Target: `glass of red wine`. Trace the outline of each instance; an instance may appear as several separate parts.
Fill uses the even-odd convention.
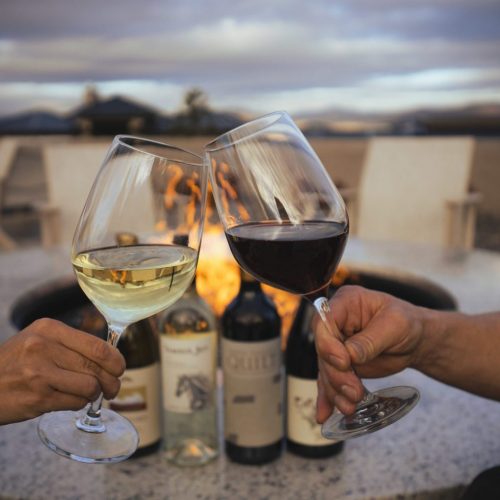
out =
[[[263,283],[303,296],[313,303],[329,333],[342,341],[343,337],[335,324],[326,320],[330,309],[327,297],[330,282],[344,251],[349,229],[348,215],[342,198],[318,157],[304,136],[286,112],[275,112],[247,123],[220,136],[205,146],[205,161],[208,165],[216,205],[231,251],[241,267]],[[362,435],[383,428],[399,419],[411,410],[419,399],[419,392],[411,387],[400,386],[380,390],[372,393],[365,388],[365,395],[352,415],[345,416],[336,409],[323,425],[322,432],[325,437],[340,440]]]

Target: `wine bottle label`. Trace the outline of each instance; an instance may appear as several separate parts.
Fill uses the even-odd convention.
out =
[[[160,415],[160,367],[158,362],[142,368],[127,369],[121,378],[121,386],[118,395],[112,400],[105,405],[129,419],[137,429],[139,436],[139,447],[147,446],[154,443],[160,439],[161,432]]]
[[[225,439],[230,442],[239,446],[258,447],[269,445],[274,443],[283,437],[282,392],[282,372],[280,338],[259,342],[239,342],[226,339],[222,339],[222,357],[224,377]]]
[[[316,412],[317,384],[316,380],[305,379],[287,375],[287,437],[291,440],[299,444],[310,446],[319,446],[332,445],[333,441],[322,437],[321,432],[321,425],[316,422]]]
[[[212,395],[215,384],[216,347],[217,337],[215,331],[199,333],[184,333],[177,335],[161,335],[160,348],[161,352],[162,370],[163,405],[165,410],[178,413],[190,413],[204,409],[213,404]]]

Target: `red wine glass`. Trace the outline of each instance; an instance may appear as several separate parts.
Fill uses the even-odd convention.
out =
[[[208,166],[216,205],[231,251],[242,268],[264,283],[305,297],[313,303],[330,334],[343,341],[343,336],[334,323],[326,321],[330,310],[327,294],[329,284],[343,253],[349,230],[348,214],[342,198],[315,152],[291,118],[284,112],[275,112],[247,123],[220,136],[205,146],[205,161]],[[419,392],[411,387],[398,386],[371,393],[365,387],[365,395],[352,415],[346,416],[335,410],[322,427],[324,437],[340,440],[365,434],[383,428],[399,419],[411,410],[419,399]]]

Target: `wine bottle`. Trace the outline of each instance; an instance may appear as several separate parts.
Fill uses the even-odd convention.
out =
[[[160,369],[158,339],[151,320],[147,319],[129,325],[122,335],[117,347],[124,357],[126,362],[126,369],[121,378],[121,386],[118,395],[105,405],[129,419],[137,429],[139,436],[139,446],[133,456],[141,456],[155,451],[159,449],[161,441],[160,386]],[[127,233],[119,233],[116,238],[119,246],[137,245],[137,239],[134,235]]]
[[[109,402],[109,407],[129,419],[138,431],[139,437],[139,446],[133,456],[141,456],[158,450],[161,442],[160,386],[160,370],[158,340],[150,319],[146,319],[130,325],[122,335],[118,344],[118,348],[126,360],[126,369],[121,378],[121,386],[118,395]]]
[[[315,311],[313,306],[306,299],[302,299],[290,330],[286,350],[287,394],[287,449],[293,453],[310,458],[321,458],[335,455],[343,449],[343,442],[336,442],[323,438],[321,434],[321,425],[316,422],[316,410],[318,367],[318,363],[312,327],[312,321]]]
[[[216,379],[217,329],[215,317],[209,306],[196,292],[196,278],[193,283],[179,300],[159,315],[159,319],[163,405],[163,434],[165,455],[168,461],[181,466],[200,465],[206,463],[216,457],[218,452],[216,393]]]
[[[241,286],[238,294],[227,307],[222,316],[222,361],[224,380],[225,449],[228,457],[233,461],[244,464],[262,464],[280,457],[284,433],[282,402],[282,358],[280,342],[281,320],[272,302],[263,292],[260,283],[244,271],[241,271]]]

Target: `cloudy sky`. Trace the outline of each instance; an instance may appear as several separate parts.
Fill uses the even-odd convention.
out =
[[[246,110],[257,114],[283,108],[293,113],[343,108],[365,112],[405,110],[423,106],[444,107],[486,102],[500,102],[500,0],[122,0],[0,0],[0,115],[36,107],[67,111],[80,101],[85,83],[95,83],[101,95],[125,94],[168,112],[179,110],[184,92],[195,85],[204,88],[213,108]]]

